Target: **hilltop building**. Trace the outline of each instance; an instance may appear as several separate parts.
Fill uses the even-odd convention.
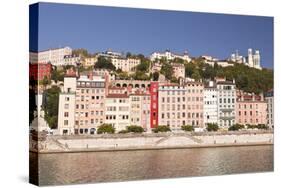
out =
[[[161,60],[159,59],[165,58],[165,59],[170,61],[171,60],[175,60],[173,59],[178,58],[186,61],[189,62],[191,61],[191,59],[188,54],[186,50],[183,55],[176,54],[171,52],[172,51],[167,50],[164,52],[154,52],[150,55],[150,59],[151,61],[155,61],[156,59]]]
[[[29,55],[29,60],[31,64],[44,63],[50,63],[55,66],[61,66],[65,64],[65,57],[68,56],[72,55],[72,49],[69,47],[64,47],[62,48],[50,49],[38,52],[30,52]]]

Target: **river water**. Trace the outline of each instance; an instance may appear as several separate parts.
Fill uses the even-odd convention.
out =
[[[57,185],[66,184],[89,183],[99,182],[120,181],[181,177],[218,175],[239,173],[262,172],[273,171],[273,146],[245,146],[243,147],[227,147],[209,148],[187,149],[148,150],[130,151],[100,152],[69,153],[51,154],[42,154],[38,155],[30,152],[30,157],[31,161],[30,166],[30,176],[36,181],[36,170],[37,166],[36,161],[38,161],[39,173],[39,185]]]

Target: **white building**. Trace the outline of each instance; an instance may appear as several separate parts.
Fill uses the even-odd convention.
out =
[[[140,59],[130,58],[122,58],[118,57],[120,58],[113,58],[111,59],[112,63],[116,68],[117,71],[119,69],[125,72],[134,72],[136,70],[136,66],[140,64],[141,62],[141,60]]]
[[[244,57],[238,54],[238,51],[236,51],[236,53],[231,54],[230,58],[228,59],[230,60],[237,63],[243,63],[248,66],[254,68],[258,69],[262,69],[260,61],[261,59],[259,50],[255,50],[255,53],[252,52],[254,51],[250,48],[249,47],[247,57]]]
[[[230,60],[237,63],[246,63],[246,61],[245,57],[244,57],[240,55],[239,56],[238,50],[235,51],[237,52],[230,55],[232,56],[228,59]]]
[[[69,135],[74,134],[75,111],[76,105],[75,107],[75,103],[76,97],[75,99],[76,89],[76,76],[74,75],[69,75],[64,78],[64,84],[63,89],[59,96],[59,103],[58,122],[58,131],[60,135]]]
[[[204,60],[204,63],[208,64],[213,67],[214,67],[215,63],[219,66],[223,67],[234,66],[234,65],[225,60],[220,60],[211,56],[208,56],[204,55],[200,57]]]
[[[72,49],[69,47],[65,47],[63,48],[49,49],[44,51],[36,52],[30,52],[30,62],[31,64],[44,63],[51,63],[52,65],[59,66],[64,65],[65,61],[65,59],[64,61],[65,56],[72,55]]]
[[[265,100],[267,103],[267,124],[270,128],[274,128],[274,95],[273,90],[271,90],[265,94]]]
[[[248,49],[247,65],[250,67],[256,68],[257,69],[261,69],[260,60],[260,54],[259,50],[255,50],[255,52],[253,55],[252,49]]]
[[[204,92],[203,90],[204,96],[204,123],[206,127],[208,123],[217,123],[218,121],[218,93],[217,88],[214,82],[215,81],[209,81],[209,82],[204,88]]]
[[[218,92],[218,124],[220,128],[227,128],[231,126],[236,123],[235,120],[235,110],[236,98],[235,81],[227,81],[224,79],[216,79],[216,83]]]
[[[125,130],[127,126],[130,126],[130,100],[128,95],[126,94],[109,94],[106,96],[105,109],[105,122],[106,124],[110,124],[115,128],[117,132],[123,130]]]
[[[166,52],[153,52],[150,57],[151,62],[152,61],[155,61],[157,59],[161,60],[159,59],[166,58],[164,59],[171,61],[169,60],[174,60],[175,58],[179,58],[184,60],[188,62],[192,61],[191,60],[191,59],[186,51],[185,51],[183,55],[175,54],[171,52],[168,50],[164,51]]]
[[[118,52],[114,52],[110,50],[103,52],[97,54],[97,57],[101,57],[112,58],[117,58],[122,57],[122,54]]]

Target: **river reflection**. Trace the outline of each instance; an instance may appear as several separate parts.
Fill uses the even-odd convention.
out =
[[[39,184],[44,185],[65,184],[118,181],[164,178],[196,176],[217,175],[239,173],[260,172],[273,171],[273,146],[248,146],[246,147],[233,147],[211,148],[185,149],[151,150],[129,151],[105,152],[66,153],[56,154],[45,154],[37,155],[30,152],[31,160],[39,160]],[[30,164],[31,176],[36,176],[36,165],[34,162]]]

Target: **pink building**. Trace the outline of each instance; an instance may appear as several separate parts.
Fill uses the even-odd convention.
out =
[[[173,130],[180,130],[182,125],[191,125],[196,128],[204,128],[203,119],[203,107],[204,103],[203,98],[203,83],[199,82],[188,82],[183,86],[176,84],[166,84],[159,86],[158,93],[158,110],[159,114],[158,117],[158,121],[160,125],[168,125]]]
[[[264,99],[263,95],[258,95],[242,92],[244,91],[237,91],[236,94],[237,94],[236,115],[236,123],[243,124],[249,124],[254,125],[261,124],[265,124],[267,123],[266,119],[267,115],[267,104]]]
[[[187,82],[185,86],[186,86],[187,91],[186,96],[187,100],[187,124],[189,124],[195,127],[202,128],[204,127],[204,123],[203,110],[204,102],[203,100],[204,96],[203,92],[204,86],[202,82]]]
[[[75,102],[76,106],[75,111],[75,134],[94,134],[99,126],[105,122],[105,108],[106,84],[105,79],[100,77],[96,77],[91,74],[87,75],[81,75],[77,80],[76,98]]]

